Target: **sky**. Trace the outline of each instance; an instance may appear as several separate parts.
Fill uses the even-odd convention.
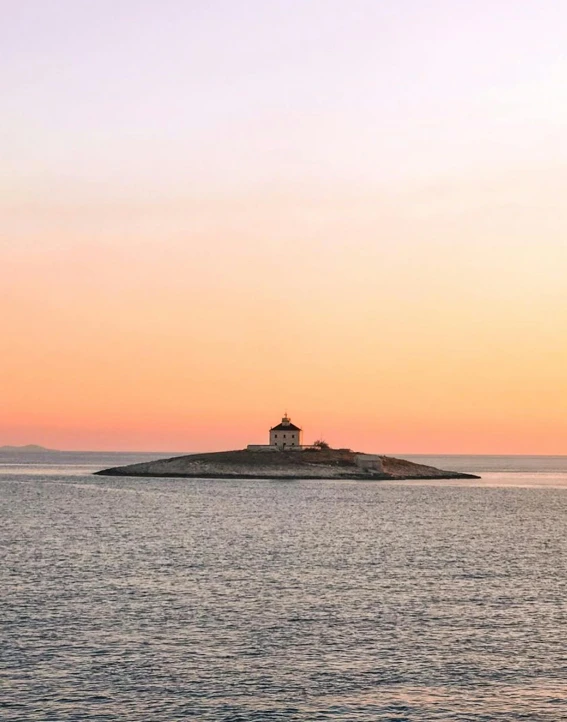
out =
[[[566,4],[552,0],[478,0],[473,4],[448,0],[104,0],[2,0],[0,144],[0,445],[36,443],[60,449],[202,451],[268,442],[268,430],[287,411],[309,442],[322,437],[332,445],[379,453],[567,454],[567,99]]]

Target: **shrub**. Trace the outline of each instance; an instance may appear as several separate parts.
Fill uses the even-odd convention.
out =
[[[320,449],[329,449],[330,447],[328,443],[326,441],[322,439],[317,439],[312,445]]]

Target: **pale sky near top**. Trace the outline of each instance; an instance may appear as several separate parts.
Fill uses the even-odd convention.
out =
[[[459,171],[565,160],[566,150],[561,135],[567,117],[565,36],[567,5],[553,0],[492,2],[341,0],[171,1],[29,1],[4,3],[1,37],[3,52],[5,145],[11,181],[20,189],[43,183],[80,184],[83,194],[179,193],[178,183],[215,189],[253,187],[269,183],[399,183]]]
[[[566,143],[567,105],[566,3],[554,1],[289,0],[37,1],[2,2],[2,81],[0,289],[4,320],[0,444],[34,442],[73,448],[201,449],[261,441],[286,407],[311,437],[326,434],[331,442],[385,451],[567,453],[567,281]]]

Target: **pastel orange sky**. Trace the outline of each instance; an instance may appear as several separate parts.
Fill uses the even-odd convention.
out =
[[[465,10],[445,1],[380,3],[363,0],[295,2],[136,2],[80,4],[64,0],[49,8],[41,2],[11,3],[0,36],[8,55],[3,95],[9,99],[2,138],[0,270],[0,444],[40,443],[54,448],[195,451],[266,443],[268,429],[287,410],[310,442],[321,435],[333,445],[386,453],[500,453],[567,454],[567,169],[564,30],[567,9],[554,2],[480,2]]]

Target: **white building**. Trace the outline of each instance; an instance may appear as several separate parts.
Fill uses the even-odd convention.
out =
[[[281,450],[283,450],[302,446],[302,429],[292,423],[286,412],[282,419],[281,423],[271,428],[269,434],[269,438],[270,446],[274,446]]]

